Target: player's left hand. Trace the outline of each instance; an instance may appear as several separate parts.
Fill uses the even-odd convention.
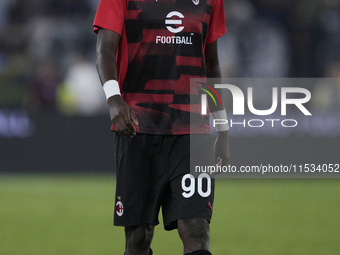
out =
[[[227,163],[230,157],[229,139],[228,132],[229,131],[224,131],[222,132],[218,132],[218,135],[214,145],[215,153],[215,163],[219,166],[225,166]]]

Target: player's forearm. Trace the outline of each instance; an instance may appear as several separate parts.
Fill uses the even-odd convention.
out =
[[[209,78],[213,78],[213,82],[214,84],[208,84],[213,87],[216,84],[221,84],[222,80],[221,76],[221,72],[220,67],[218,63],[217,63],[213,65],[207,65],[206,72],[207,70],[207,77]],[[212,113],[213,112],[220,110],[225,109],[225,107],[226,106],[218,104],[216,106],[212,100],[208,100],[209,109]],[[216,89],[216,91],[221,98],[223,97],[221,89]],[[223,99],[222,102],[223,104]]]
[[[205,56],[206,72],[207,78],[213,78],[213,84],[208,84],[213,87],[215,86],[213,85],[219,83],[221,83],[222,79],[221,78],[221,73],[218,56],[217,47],[217,41],[214,42],[206,45],[205,52]],[[219,104],[215,105],[213,101],[212,100],[208,100],[209,108],[211,112],[212,112],[224,109],[224,106]],[[216,89],[217,93],[222,97],[222,91],[218,89]],[[209,79],[208,82],[209,83]]]
[[[113,84],[115,85],[109,84],[109,83],[113,81],[117,81],[117,71],[115,57],[112,53],[105,51],[97,50],[97,58],[96,63],[97,69],[105,94],[106,95],[108,104],[111,106],[117,107],[114,101],[120,99],[116,97],[113,97],[113,94],[118,95],[116,94],[120,95],[119,87],[118,87],[118,83]],[[115,86],[113,85],[117,86],[119,90],[115,93],[113,93],[114,89],[109,87],[107,91],[106,85],[107,86]]]
[[[98,32],[97,40],[96,53],[96,60],[97,70],[102,84],[109,80],[116,80],[118,79],[116,63],[116,54],[117,48],[119,44],[120,36],[119,34],[109,30],[101,29]]]
[[[97,48],[97,52],[96,63],[98,74],[102,84],[109,80],[117,80],[117,72],[115,55],[109,51],[101,48]]]

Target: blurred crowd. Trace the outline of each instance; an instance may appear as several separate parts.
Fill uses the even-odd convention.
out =
[[[0,107],[23,107],[31,112],[42,111],[58,111],[68,114],[92,115],[102,111],[106,105],[95,68],[95,51],[96,37],[92,30],[92,25],[95,13],[99,0],[1,0],[0,7]]]
[[[96,37],[92,30],[92,24],[99,0],[0,0],[0,108],[14,108],[23,107],[30,112],[43,111],[54,111],[70,114],[92,115],[104,112],[106,108],[104,98],[95,69],[95,51]],[[340,0],[335,0],[225,0],[225,8],[228,32],[219,42],[220,63],[224,77],[340,77]],[[325,92],[319,89],[321,94]]]

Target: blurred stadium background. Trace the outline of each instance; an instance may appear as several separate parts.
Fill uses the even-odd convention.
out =
[[[0,0],[0,254],[124,254],[123,229],[111,226],[114,195],[114,177],[112,171],[112,147],[108,111],[95,68],[95,51],[96,37],[92,30],[92,23],[99,0]],[[233,180],[218,180],[212,230],[212,252],[217,255],[229,254],[242,255],[286,254],[299,255],[311,254],[326,255],[338,254],[340,249],[339,240],[340,182],[336,179],[293,179],[287,180],[261,179]],[[271,0],[225,0],[225,4],[228,32],[219,42],[220,63],[224,77],[244,78],[255,77],[295,77],[340,78],[340,2],[336,0]],[[293,158],[308,164],[317,159],[322,163],[339,163],[340,127],[340,85],[331,87],[316,83],[309,88],[313,95],[311,106],[319,117],[300,132],[291,134],[282,134],[278,128],[266,133],[231,132],[232,162],[243,162],[249,164],[261,158],[275,158],[284,162]],[[180,242],[175,232],[167,233],[158,226],[153,246],[155,254],[180,254],[182,250]],[[338,162],[326,162],[329,156]]]

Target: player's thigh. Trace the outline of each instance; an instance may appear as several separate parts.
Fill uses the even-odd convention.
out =
[[[159,197],[161,193],[160,178],[152,172],[152,152],[150,149],[149,136],[147,135],[138,134],[133,138],[116,136],[115,144],[116,152],[115,156],[116,170],[116,192],[115,201],[114,224],[118,226],[123,226],[127,227],[138,226],[143,224],[156,225],[158,224],[158,214],[160,205],[159,201]]]

